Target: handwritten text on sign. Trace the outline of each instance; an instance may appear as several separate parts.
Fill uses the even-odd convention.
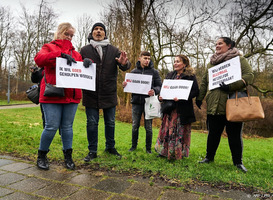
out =
[[[124,88],[124,92],[139,94],[143,94],[148,95],[149,90],[151,90],[152,77],[151,75],[147,75],[131,73],[126,73],[125,78],[125,80],[127,83],[126,87]]]
[[[63,58],[57,58],[56,63],[56,85],[57,87],[68,88],[73,88],[84,89],[88,90],[95,91],[96,75],[96,64],[94,63],[88,68],[83,67],[83,62],[72,63],[72,66],[67,65],[67,60]]]
[[[223,82],[226,84],[228,84],[241,80],[241,69],[240,60],[239,56],[236,57],[208,69],[209,77],[209,90],[211,90],[220,87],[219,84]]]
[[[160,92],[160,96],[164,99],[168,99],[172,100],[176,97],[179,99],[188,100],[189,95],[192,87],[193,81],[189,80],[175,80],[165,79],[163,82],[162,87]]]

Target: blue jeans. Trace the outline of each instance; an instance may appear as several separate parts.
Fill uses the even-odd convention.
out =
[[[145,113],[144,104],[132,104],[132,147],[136,148],[137,146],[139,133],[140,121],[143,113],[144,117],[144,125],[146,132],[146,148],[147,150],[151,150],[152,140],[152,119],[146,120],[145,117]]]
[[[58,104],[42,103],[42,107],[44,112],[45,122],[45,127],[42,133],[41,137],[39,150],[46,151],[48,151],[51,143],[58,129],[60,130],[63,146],[63,150],[71,149],[72,147],[73,133],[73,125],[75,114],[77,110],[78,104]]]
[[[99,109],[94,108],[86,107],[87,125],[87,134],[88,144],[89,142],[88,148],[90,152],[95,153],[97,152],[98,140],[98,134],[99,114]],[[112,108],[103,109],[104,122],[105,126],[106,150],[110,149],[115,147],[115,141],[114,137],[115,131],[115,115],[116,107],[112,107]]]

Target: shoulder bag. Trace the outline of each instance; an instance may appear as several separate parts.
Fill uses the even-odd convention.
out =
[[[34,85],[30,87],[26,92],[26,94],[29,100],[31,100],[33,103],[38,104],[39,104],[39,95],[40,91],[38,85]]]
[[[173,100],[163,100],[163,102],[161,104],[161,112],[164,114],[171,114],[171,113],[176,107],[176,102]]]
[[[46,82],[46,76],[44,72],[45,86],[44,96],[51,97],[63,97],[65,96],[64,89],[65,88],[57,88],[56,86]]]
[[[228,121],[237,122],[251,121],[254,120],[262,119],[265,117],[263,108],[262,107],[260,100],[258,96],[250,96],[247,88],[246,86],[247,91],[241,92],[236,91],[235,94],[229,96],[229,99],[227,100],[226,107],[226,117]]]

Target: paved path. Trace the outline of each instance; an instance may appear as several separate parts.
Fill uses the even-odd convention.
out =
[[[255,200],[255,196],[239,191],[232,190],[230,191],[221,191],[208,187],[195,187],[192,191],[181,188],[170,187],[166,182],[154,181],[144,177],[132,176],[88,169],[81,169],[73,171],[66,170],[63,166],[51,165],[50,170],[46,171],[38,169],[35,163],[21,159],[4,155],[0,155],[0,200],[8,199],[17,200],[23,199],[34,200],[56,199],[75,200],[89,199],[92,200],[132,200],[136,199],[145,200],[199,200],[226,199]]]

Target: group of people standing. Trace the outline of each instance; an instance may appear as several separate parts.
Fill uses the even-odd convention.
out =
[[[41,136],[37,162],[38,167],[45,170],[49,169],[49,163],[47,157],[51,143],[58,129],[62,140],[66,168],[74,170],[75,166],[72,157],[73,123],[78,105],[81,99],[85,109],[87,120],[86,128],[89,151],[83,161],[88,162],[97,158],[99,111],[103,110],[106,143],[105,151],[118,157],[122,157],[115,147],[115,115],[117,103],[117,80],[118,70],[127,71],[131,66],[126,53],[111,45],[106,35],[106,29],[103,23],[95,23],[88,37],[89,44],[85,46],[78,53],[73,47],[71,41],[76,30],[70,23],[61,23],[54,36],[54,40],[44,45],[35,57],[35,61],[39,68],[40,80],[40,96],[39,100],[44,120],[44,129]],[[242,162],[242,123],[228,122],[225,116],[225,104],[229,94],[237,90],[242,90],[253,81],[253,73],[247,61],[243,58],[235,47],[235,43],[230,38],[222,37],[217,40],[216,47],[216,52],[211,58],[208,68],[239,55],[242,68],[242,80],[228,85],[221,84],[221,87],[207,92],[208,82],[208,71],[205,72],[201,83],[200,90],[193,69],[187,56],[181,55],[176,55],[173,66],[174,70],[167,74],[166,79],[182,80],[191,80],[193,83],[188,100],[180,100],[176,97],[172,101],[172,109],[162,114],[162,122],[155,147],[159,157],[166,157],[170,159],[181,159],[189,156],[191,133],[191,123],[196,122],[193,107],[193,98],[196,98],[196,105],[201,109],[202,101],[206,95],[208,125],[207,156],[199,163],[208,163],[213,161],[224,127],[226,128],[234,165],[245,172],[247,171]],[[84,67],[88,68],[92,63],[96,63],[96,87],[95,91],[65,88],[63,97],[44,96],[46,84],[56,85],[56,57],[65,58],[69,66],[78,61],[83,62]],[[145,98],[155,95],[159,95],[162,83],[159,72],[154,68],[150,52],[142,51],[134,69],[130,73],[152,75],[152,81],[151,88],[147,95],[137,94],[132,94],[132,145],[129,151],[137,150],[139,131],[141,116],[145,114]],[[144,125],[146,132],[146,150],[147,154],[152,154],[152,119],[144,119]],[[127,84],[125,80],[122,84],[125,88]],[[160,95],[158,100],[165,102]]]

